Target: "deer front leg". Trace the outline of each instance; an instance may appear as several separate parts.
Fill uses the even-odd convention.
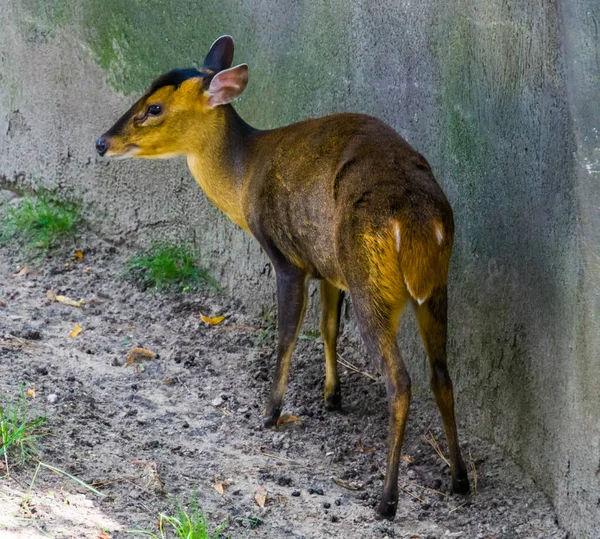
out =
[[[277,362],[272,389],[264,413],[263,422],[265,427],[272,427],[276,425],[280,415],[287,386],[287,381],[293,352],[306,309],[307,297],[306,284],[307,276],[302,270],[290,265],[276,268],[277,282],[278,324]]]

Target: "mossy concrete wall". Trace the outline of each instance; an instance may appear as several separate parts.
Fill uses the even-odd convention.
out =
[[[404,2],[219,0],[165,2],[157,0],[0,0],[0,177],[9,182],[61,188],[82,199],[89,217],[107,234],[131,243],[143,243],[160,236],[191,242],[220,281],[252,310],[273,306],[273,285],[266,259],[256,244],[208,203],[181,162],[106,161],[97,159],[92,142],[115,120],[155,76],[171,68],[198,65],[211,42],[225,32],[237,38],[236,60],[250,64],[250,83],[237,108],[256,127],[268,128],[327,113],[358,110],[385,119],[429,159],[456,212],[457,234],[452,273],[450,350],[460,418],[467,427],[500,443],[531,473],[554,501],[562,522],[577,537],[596,537],[600,528],[600,149],[600,56],[598,38],[598,0],[545,1],[473,0]],[[427,387],[427,365],[409,316],[402,345],[418,388]]]

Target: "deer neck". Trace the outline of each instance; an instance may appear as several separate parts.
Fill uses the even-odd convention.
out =
[[[246,124],[230,105],[218,107],[215,113],[215,118],[209,128],[203,127],[199,146],[187,155],[187,163],[192,174],[211,202],[216,206],[231,220],[243,229],[249,230],[242,205],[242,200],[246,174],[248,149],[251,137],[257,130]]]

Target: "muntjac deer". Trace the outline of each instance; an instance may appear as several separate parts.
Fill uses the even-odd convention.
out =
[[[115,125],[99,138],[96,145],[99,155],[162,158],[185,156],[192,174],[210,200],[234,222],[256,238],[272,262],[276,274],[278,309],[277,361],[273,386],[264,413],[264,426],[276,426],[282,408],[292,356],[307,304],[307,279],[321,280],[321,333],[324,343],[326,370],[324,398],[327,410],[341,408],[341,389],[337,370],[336,345],[343,294],[349,291],[366,349],[385,377],[389,406],[389,433],[386,477],[378,514],[393,520],[398,502],[398,466],[411,396],[411,381],[397,346],[398,319],[407,303],[414,304],[420,332],[431,365],[431,387],[441,413],[449,448],[453,491],[466,494],[470,486],[458,443],[452,386],[446,361],[447,303],[447,278],[454,233],[453,213],[426,160],[389,126],[375,118],[359,114],[337,114],[263,132],[250,126],[240,118],[230,103],[244,91],[248,81],[248,67],[244,64],[231,68],[234,50],[232,38],[224,35],[213,44],[201,69],[179,69],[160,76]]]

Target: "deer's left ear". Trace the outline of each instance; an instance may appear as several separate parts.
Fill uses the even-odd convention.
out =
[[[248,82],[248,67],[245,63],[235,67],[219,72],[211,80],[207,93],[209,97],[208,106],[213,107],[230,103],[240,95],[244,90]]]

